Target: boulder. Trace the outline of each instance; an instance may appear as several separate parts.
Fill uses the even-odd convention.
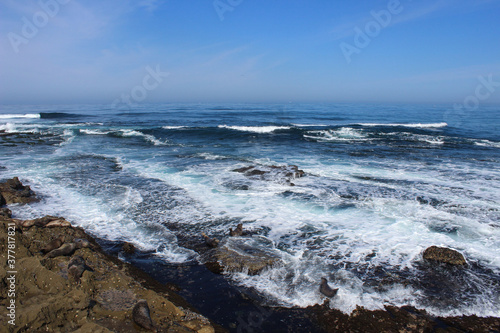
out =
[[[5,204],[21,203],[23,204],[33,202],[37,200],[34,193],[29,186],[25,186],[19,181],[18,177],[13,177],[15,178],[10,179],[3,183],[0,183],[0,194],[5,202]],[[2,199],[0,199],[1,204]]]
[[[432,246],[425,250],[422,257],[426,260],[454,265],[466,265],[466,261],[463,255],[457,251],[452,249],[442,247]]]

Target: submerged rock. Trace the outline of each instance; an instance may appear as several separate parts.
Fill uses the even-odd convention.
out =
[[[257,245],[256,243],[249,239],[238,239],[239,241],[228,241],[221,245],[215,250],[214,255],[215,260],[225,271],[234,272],[239,272],[247,270],[249,275],[254,275],[258,274],[264,269],[279,263],[281,260],[278,255]],[[245,241],[250,241],[250,244]]]
[[[2,196],[4,204],[23,203],[21,204],[30,203],[38,200],[33,192],[29,186],[25,186],[19,181],[18,177],[13,177],[15,178],[10,179],[3,183],[0,183],[0,195]],[[0,199],[0,205],[2,200]]]
[[[274,165],[270,166],[250,166],[238,168],[231,171],[241,173],[250,178],[256,178],[264,180],[275,181],[279,183],[286,183],[292,186],[291,180],[305,176],[305,172],[299,169],[297,165],[281,166],[277,166]]]
[[[443,263],[454,265],[466,265],[466,261],[463,255],[457,251],[452,249],[434,246],[431,246],[425,250],[422,257],[426,260]]]

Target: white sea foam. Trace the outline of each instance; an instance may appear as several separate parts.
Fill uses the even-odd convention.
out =
[[[112,131],[110,130],[105,130],[87,129],[79,129],[80,132],[84,134],[91,135],[106,135],[112,133]]]
[[[304,137],[316,140],[323,141],[361,141],[368,140],[367,136],[363,133],[361,129],[356,129],[349,127],[342,127],[335,130],[331,129],[329,130],[309,131],[304,134]]]
[[[246,132],[263,133],[271,133],[280,130],[287,130],[291,128],[287,126],[236,126],[220,125],[217,127],[222,128]]]
[[[142,137],[147,141],[159,146],[166,145],[167,143],[157,139],[157,138],[152,135],[148,134],[145,134],[137,130],[125,129],[120,130],[120,131],[124,137],[130,137],[135,136]]]
[[[499,148],[500,148],[500,142],[495,142],[488,140],[482,140],[474,142],[475,145],[488,147]]]
[[[36,119],[41,117],[40,114],[0,114],[0,119],[27,119],[25,118],[32,119]]]
[[[187,126],[164,126],[161,128],[166,129],[178,129],[187,128]]]

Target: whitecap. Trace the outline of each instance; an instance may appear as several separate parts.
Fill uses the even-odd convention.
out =
[[[32,119],[36,119],[41,117],[40,114],[0,114],[0,119],[20,119],[25,118]]]
[[[291,128],[287,126],[236,126],[220,125],[217,127],[222,128],[246,132],[263,133],[270,133],[274,132],[278,130],[288,130]]]

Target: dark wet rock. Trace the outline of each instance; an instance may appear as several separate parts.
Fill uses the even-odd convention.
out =
[[[273,181],[280,183],[285,183],[294,186],[295,184],[291,183],[291,180],[305,176],[305,172],[299,169],[297,165],[281,166],[277,166],[274,165],[270,166],[250,166],[238,168],[231,171],[241,173],[250,178],[255,178],[264,180]]]
[[[339,289],[338,288],[332,289],[328,284],[328,282],[326,278],[321,278],[321,281],[319,291],[324,295],[328,297],[335,297]]]
[[[452,249],[434,246],[431,246],[424,251],[423,256],[425,260],[453,265],[466,265],[466,261],[463,255],[457,251]]]
[[[18,177],[13,177],[15,178],[10,179],[3,183],[0,183],[0,193],[4,200],[6,204],[20,203],[24,204],[33,202],[37,200],[34,193],[29,186],[25,186],[19,181]]]
[[[254,275],[258,274],[263,270],[277,264],[282,260],[274,253],[263,249],[254,245],[250,245],[243,242],[231,242],[227,241],[216,249],[213,254],[213,257],[218,264],[226,271],[231,272],[239,272],[247,270],[249,275]],[[211,265],[215,268],[214,264]]]
[[[7,217],[5,218],[10,218],[12,217],[12,213],[10,209],[6,208],[0,208],[0,216]]]
[[[6,205],[7,203],[5,199],[0,192],[0,207]]]
[[[312,306],[307,308],[302,311],[297,311],[297,316],[306,315],[319,325],[326,332],[398,332],[402,333],[425,332],[497,332],[500,325],[500,318],[479,318],[475,316],[449,317],[449,318],[436,317],[429,315],[426,311],[407,306],[403,307],[386,306],[385,309],[377,310],[368,310],[358,306],[349,316],[336,309],[330,309],[327,302],[326,304]]]
[[[123,252],[130,255],[135,253],[136,250],[134,245],[128,242],[125,242],[122,247]]]
[[[230,236],[234,236],[232,237],[238,236],[242,236],[244,232],[243,227],[242,223],[238,224],[234,231],[230,227],[229,232]]]
[[[132,316],[134,323],[135,323],[141,327],[148,330],[154,330],[154,325],[151,318],[150,311],[149,307],[146,300],[139,300],[137,304],[134,307],[132,311]]]

